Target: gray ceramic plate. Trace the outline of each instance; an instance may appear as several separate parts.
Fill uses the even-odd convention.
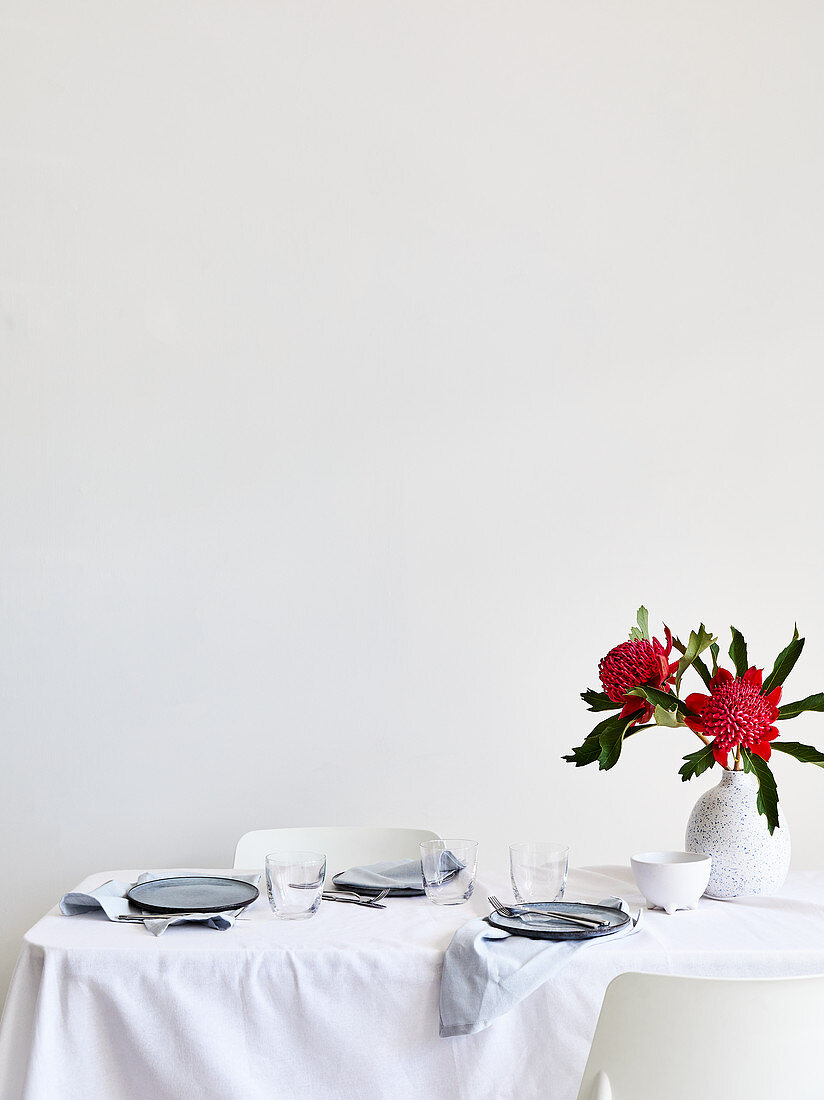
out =
[[[160,914],[173,912],[214,913],[245,907],[258,898],[259,892],[255,885],[235,879],[203,876],[183,876],[150,880],[132,887],[127,896],[129,901],[143,910]]]
[[[516,917],[506,917],[495,912],[491,913],[486,919],[493,927],[505,930],[515,935],[525,936],[529,938],[553,940],[584,940],[613,934],[626,926],[630,918],[627,914],[611,907],[575,902],[531,902],[523,904],[522,908],[551,908],[571,916],[586,916],[608,921],[603,928],[594,929],[574,927],[566,922],[549,918],[542,918],[539,924],[537,917],[533,918],[528,922]]]

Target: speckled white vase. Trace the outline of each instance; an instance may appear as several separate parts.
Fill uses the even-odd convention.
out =
[[[691,814],[687,825],[685,847],[687,851],[711,855],[712,867],[705,896],[724,899],[746,895],[769,894],[776,892],[786,880],[792,851],[789,830],[779,807],[779,826],[770,837],[765,817],[756,810],[757,782],[754,775],[740,771],[724,770],[721,781],[700,797]]]

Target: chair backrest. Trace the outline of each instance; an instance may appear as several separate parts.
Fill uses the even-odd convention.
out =
[[[327,883],[336,874],[351,867],[391,859],[420,858],[419,844],[424,841],[438,838],[438,834],[429,830],[400,828],[325,827],[310,828],[288,828],[251,831],[240,838],[235,852],[234,867],[246,869],[262,868],[267,854],[276,850],[310,850],[325,853],[327,857]]]
[[[577,1100],[696,1100],[728,1100],[736,1096],[752,1100],[820,1100],[824,1093],[824,1072],[819,1045],[824,1029],[824,976],[763,979],[719,979],[628,973],[616,977],[607,989]]]

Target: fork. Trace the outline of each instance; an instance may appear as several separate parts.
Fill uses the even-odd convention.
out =
[[[363,895],[350,891],[324,892],[322,895],[323,900],[332,901],[362,905],[366,907],[383,908],[387,908],[380,904],[389,894],[389,889],[380,890],[376,895]]]
[[[351,904],[361,907],[385,910],[387,905],[373,901],[359,901],[353,898],[342,896],[328,895],[323,898],[324,902],[343,904]]]
[[[547,916],[579,926],[592,929],[604,927],[607,922],[599,919],[580,916],[575,916],[548,909],[540,909],[532,908],[526,909],[503,905],[495,895],[489,895],[488,900],[495,910],[503,916],[524,918],[534,915]]]

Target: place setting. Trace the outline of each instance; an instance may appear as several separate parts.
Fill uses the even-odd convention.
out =
[[[327,857],[323,853],[308,851],[271,852],[265,856],[266,887],[272,915],[281,920],[305,920],[315,915],[323,903],[356,905],[363,908],[385,910],[389,899],[425,898],[437,905],[461,904],[472,896],[476,876],[478,844],[474,841],[447,838],[421,841],[419,857],[400,860],[387,860],[351,867],[332,876],[330,889],[326,889]]]
[[[635,933],[641,926],[642,910],[632,914],[625,900],[609,895],[598,903],[565,900],[569,863],[569,846],[552,842],[526,842],[509,845],[509,868],[513,902],[502,902],[496,894],[487,895],[491,911],[487,916],[471,919],[458,928],[445,953],[439,1004],[439,1034],[445,1038],[478,1033],[487,1028],[562,970],[581,948]]]
[[[486,919],[492,927],[509,933],[535,939],[580,941],[610,935],[624,928],[630,919],[627,911],[609,903],[611,899],[600,905],[583,902],[564,901],[569,861],[569,847],[560,844],[528,842],[510,846],[510,877],[515,904],[503,904],[492,894],[488,899],[493,911]]]
[[[487,898],[494,911],[485,919],[493,927],[511,934],[536,939],[559,941],[566,940],[576,942],[610,935],[624,928],[630,920],[629,914],[619,907],[579,902],[530,902],[508,905],[503,903],[493,894]]]
[[[191,873],[174,875],[166,873],[144,873],[133,883],[110,880],[89,892],[73,891],[62,896],[58,907],[63,916],[103,915],[112,922],[127,925],[142,925],[151,935],[160,936],[172,925],[187,923],[199,923],[220,931],[226,931],[261,896],[258,888],[260,873],[221,875]]]

